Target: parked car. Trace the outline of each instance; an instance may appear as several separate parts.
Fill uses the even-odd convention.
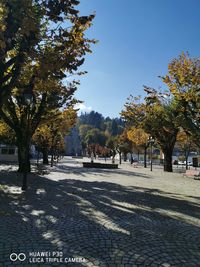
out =
[[[186,165],[186,161],[178,161],[178,165]],[[188,166],[193,166],[193,163],[189,161],[187,162]]]
[[[187,162],[188,166],[193,166],[193,163],[189,161]],[[185,166],[186,165],[186,161],[184,161]]]

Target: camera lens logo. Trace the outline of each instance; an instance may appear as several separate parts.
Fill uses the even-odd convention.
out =
[[[18,260],[22,262],[26,260],[26,255],[23,253],[15,254],[17,253],[13,253],[11,254],[10,255],[10,260],[14,262]]]

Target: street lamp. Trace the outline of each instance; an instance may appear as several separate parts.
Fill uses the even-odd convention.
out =
[[[94,161],[94,154],[92,150],[91,155],[91,163],[95,162]]]
[[[150,170],[152,171],[153,164],[152,160],[153,150],[153,145],[155,141],[151,135],[148,139],[148,143],[150,144]]]
[[[28,169],[29,165],[28,167],[29,150],[30,140],[29,141],[30,124],[29,125],[30,117],[30,108],[33,103],[34,97],[33,93],[32,88],[28,87],[29,88],[25,88],[25,90],[23,92],[23,100],[24,104],[27,108],[27,125],[26,130],[27,138],[25,144],[26,145],[25,152],[25,166],[23,176],[22,191],[25,191],[27,188],[27,174],[29,170]]]

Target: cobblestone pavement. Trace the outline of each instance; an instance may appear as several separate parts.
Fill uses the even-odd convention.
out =
[[[25,193],[20,192],[21,178],[15,171],[6,172],[0,171],[0,184],[8,184],[9,188],[0,186],[0,267],[19,266],[25,267],[30,266],[80,266],[117,267],[123,266],[128,267],[157,266],[196,267],[200,266],[200,181],[184,177],[180,174],[171,174],[156,170],[151,172],[142,168],[134,168],[125,163],[119,170],[104,170],[84,169],[74,160],[65,158],[63,162],[59,163],[50,175],[42,176],[30,174],[28,178],[30,189]],[[11,253],[24,253],[26,257],[25,261],[18,261],[12,262],[9,257]],[[39,252],[47,252],[50,254],[44,256],[32,254]],[[47,257],[49,261],[61,261],[39,263],[43,258],[45,262]],[[76,263],[69,262],[76,259]]]

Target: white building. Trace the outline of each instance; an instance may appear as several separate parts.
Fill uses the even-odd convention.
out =
[[[8,145],[4,145],[0,144],[0,161],[3,162],[3,161],[6,162],[17,162],[18,160],[18,150],[16,146]]]

